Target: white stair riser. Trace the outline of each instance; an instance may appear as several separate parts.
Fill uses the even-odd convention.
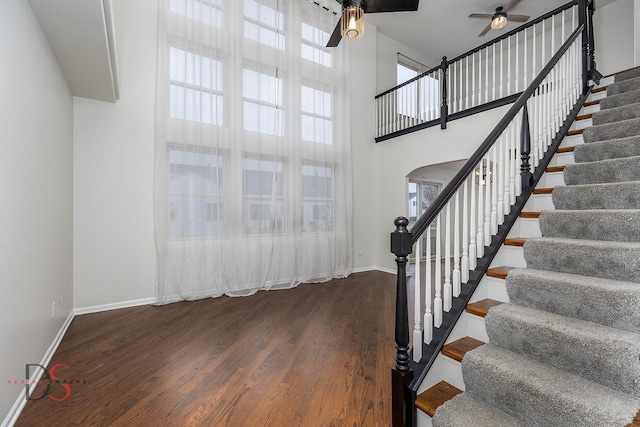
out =
[[[545,188],[552,188],[559,185],[565,185],[564,176],[564,172],[545,172],[541,178],[540,182],[538,183],[538,187]]]
[[[584,143],[584,140],[581,134],[579,135],[566,136],[563,140],[560,145],[560,147],[567,147],[579,145]]]
[[[573,152],[569,152],[567,153],[557,153],[552,159],[549,165],[550,166],[557,166],[566,165],[572,163],[574,163],[574,154]]]
[[[595,100],[602,99],[606,97],[606,91],[601,91],[599,92],[590,94],[589,100]]]
[[[585,129],[591,126],[592,126],[592,119],[585,119],[581,120],[578,120],[574,121],[574,122],[570,128],[570,129],[574,130],[579,129]]]
[[[526,211],[530,211],[553,210],[554,208],[551,194],[535,194],[537,195],[532,195],[526,203],[524,209]]]
[[[439,354],[433,364],[419,388],[417,394],[421,393],[439,382],[443,380],[462,390],[466,389],[462,380],[462,373],[460,363],[440,354]]]
[[[505,280],[493,277],[485,276],[481,281],[470,302],[475,302],[486,298],[505,302],[509,302],[509,299],[506,290]]]
[[[523,238],[542,237],[538,220],[531,218],[518,218],[518,219],[510,231],[507,237],[510,238],[516,238],[520,237]]]
[[[595,104],[597,105],[588,106],[584,107],[581,112],[581,114],[588,114],[593,113],[600,110],[600,108],[599,104]]]
[[[498,251],[491,265],[498,266],[509,266],[513,267],[522,268],[526,267],[526,262],[524,258],[523,251],[522,247],[508,246],[502,246]]]

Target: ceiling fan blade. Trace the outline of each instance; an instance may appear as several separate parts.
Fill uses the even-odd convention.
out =
[[[341,18],[340,18],[330,37],[326,46],[327,47],[337,47],[340,42],[342,38],[341,31]]]
[[[502,11],[506,13],[517,5],[521,0],[512,0],[505,6],[504,6]]]
[[[489,23],[481,32],[479,35],[479,37],[484,36],[491,28],[491,24]]]
[[[487,18],[491,18],[494,16],[491,14],[485,14],[473,13],[469,15],[469,18],[481,18],[485,19]]]
[[[365,13],[380,13],[389,12],[412,11],[418,10],[419,0],[367,0],[363,5],[363,9]]]
[[[508,16],[508,20],[510,21],[517,22],[526,22],[529,20],[530,16],[522,15],[513,15],[509,14]]]

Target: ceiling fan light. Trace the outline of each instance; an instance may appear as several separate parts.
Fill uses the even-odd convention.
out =
[[[504,28],[508,22],[507,17],[505,14],[497,14],[492,18],[491,23],[491,28],[495,30],[498,30]]]
[[[348,6],[342,10],[341,23],[341,34],[343,39],[359,39],[364,33],[364,12],[362,8],[357,6]]]

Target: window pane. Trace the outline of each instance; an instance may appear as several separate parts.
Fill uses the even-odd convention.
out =
[[[284,232],[284,200],[283,163],[253,158],[243,158],[243,190],[245,202],[244,213],[244,227],[246,233],[271,232]]]
[[[213,236],[221,233],[223,216],[222,191],[223,187],[222,178],[223,158],[218,155],[177,150],[170,150],[169,155],[169,234],[172,238]]]
[[[333,134],[332,121],[303,114],[302,117],[302,132],[301,136],[302,140],[320,143],[330,145],[332,144],[332,138]]]
[[[321,49],[309,45],[303,42],[301,45],[301,55],[303,59],[306,59],[328,67],[332,67],[331,53]]]
[[[310,113],[327,117],[331,117],[332,99],[331,93],[305,86],[302,86],[301,91],[301,108],[303,112]]]
[[[222,9],[222,0],[170,0],[170,10],[181,15],[191,18],[216,27],[223,27],[224,15]]]
[[[281,105],[283,97],[283,83],[282,79],[270,75],[247,69],[243,69],[243,97],[275,105]]]
[[[244,190],[244,194],[249,195],[270,196],[274,195],[278,196],[282,196],[284,192],[283,179],[283,164],[280,162],[274,162],[266,160],[243,158]]]
[[[308,198],[332,198],[332,176],[330,167],[307,165],[302,165],[303,193],[303,197]]]
[[[284,136],[284,115],[282,110],[277,108],[263,105],[247,101],[245,101],[243,105],[243,130],[277,136]]]
[[[222,62],[206,56],[201,55],[174,47],[170,47],[169,57],[170,63],[170,80],[219,91],[223,91],[223,66]]]
[[[244,14],[246,18],[244,22],[244,36],[250,39],[281,50],[285,50],[285,38],[282,33],[284,30],[284,15],[274,9],[254,0],[244,0]]]
[[[172,84],[170,87],[170,106],[169,110],[170,118],[186,120],[214,125],[223,125],[223,97],[219,95],[178,86]]]

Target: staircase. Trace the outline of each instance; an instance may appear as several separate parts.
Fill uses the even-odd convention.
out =
[[[640,426],[640,67],[603,80],[600,87],[593,90],[590,100],[561,145],[473,298],[419,391],[416,405],[424,414],[418,416],[418,425],[453,426]]]

